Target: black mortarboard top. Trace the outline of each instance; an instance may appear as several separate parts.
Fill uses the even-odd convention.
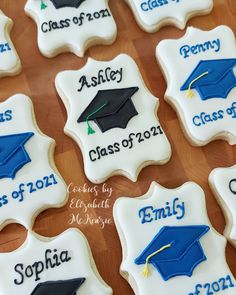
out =
[[[31,161],[30,157],[26,151],[24,146],[29,139],[35,134],[31,132],[27,132],[29,133],[24,133],[8,135],[0,136],[0,179],[3,178],[11,178],[13,179],[18,171],[26,164]]]
[[[51,1],[57,9],[67,7],[72,7],[77,8],[86,0],[51,0]]]
[[[138,114],[134,105],[131,98],[139,89],[138,87],[132,87],[128,88],[115,89],[103,90],[99,90],[97,94],[91,102],[78,119],[78,123],[82,122],[86,122],[88,126],[88,134],[92,134],[96,132],[90,127],[89,121],[94,121],[99,127],[102,132],[104,132],[108,130],[116,127],[125,129],[128,123],[131,118]]]
[[[76,295],[78,290],[85,281],[87,279],[83,278],[79,278],[75,279],[66,280],[54,281],[50,281],[38,284],[31,294],[32,295]]]
[[[166,281],[173,277],[185,275],[190,277],[197,265],[206,260],[204,253],[199,240],[208,232],[210,228],[204,225],[197,226],[184,226],[180,227],[164,226],[159,232],[135,261],[136,265],[144,264],[145,268],[143,274],[147,277],[149,273],[148,264],[152,264],[161,275],[164,280]]]
[[[180,90],[183,91],[188,90],[188,97],[193,95],[191,89],[196,89],[200,96],[202,100],[206,100],[212,98],[227,98],[229,93],[236,85],[236,78],[233,70],[236,65],[236,58],[230,59],[206,60],[200,61]]]

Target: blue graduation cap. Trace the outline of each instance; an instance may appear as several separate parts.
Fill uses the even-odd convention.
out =
[[[188,96],[192,98],[193,94],[192,89],[196,89],[200,96],[203,101],[208,99],[215,98],[227,98],[229,93],[236,85],[236,78],[233,70],[236,65],[236,58],[230,59],[206,60],[200,61],[180,90],[183,91],[188,90]]]
[[[199,241],[210,229],[208,226],[202,225],[197,226],[181,226],[177,227],[171,226],[164,226],[139,256],[135,260],[135,264],[139,265],[144,264],[145,266],[143,273],[146,277],[149,273],[148,264],[152,264],[161,275],[164,280],[166,281],[173,277],[185,275],[190,277],[197,265],[206,260],[206,257]]]
[[[32,295],[76,295],[78,290],[85,281],[87,279],[83,278],[77,278],[75,279],[65,280],[53,281],[49,281],[41,283],[38,284],[31,294]]]
[[[14,134],[10,135],[0,136],[0,179],[3,178],[11,178],[13,179],[18,171],[31,160],[27,152],[26,151],[24,146],[29,139],[35,134],[31,132],[27,133]]]

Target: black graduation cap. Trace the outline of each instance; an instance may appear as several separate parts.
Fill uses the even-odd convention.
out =
[[[181,226],[177,227],[171,226],[164,226],[139,256],[135,260],[136,265],[144,264],[145,268],[143,274],[147,277],[149,273],[148,264],[152,264],[161,275],[164,280],[166,281],[173,277],[185,275],[190,277],[197,265],[206,260],[206,258],[199,240],[208,232],[210,228],[204,225],[197,226]]]
[[[76,295],[78,290],[85,281],[87,279],[83,278],[78,278],[74,279],[66,280],[52,281],[48,281],[43,283],[39,283],[36,287],[31,294],[32,295]]]
[[[137,87],[131,87],[129,88],[113,89],[103,90],[99,90],[97,94],[88,106],[81,115],[77,121],[78,123],[82,122],[86,122],[88,126],[88,134],[92,134],[96,132],[91,128],[89,122],[91,120],[95,122],[103,133],[108,130],[116,127],[125,129],[128,123],[131,118],[138,114],[138,113],[132,101],[132,96],[140,89]]]
[[[72,7],[77,8],[86,0],[51,0],[51,1],[54,5],[56,8],[57,9],[67,7]]]
[[[193,96],[192,89],[196,89],[200,96],[202,100],[206,100],[212,98],[227,98],[229,93],[236,85],[236,78],[233,70],[236,65],[236,61],[235,57],[230,59],[208,60],[204,60],[200,61],[180,90],[183,91],[188,90],[188,96]]]
[[[14,134],[10,135],[0,136],[0,179],[3,178],[11,178],[13,179],[18,171],[31,160],[24,146],[29,139],[35,134],[31,132],[27,133]]]

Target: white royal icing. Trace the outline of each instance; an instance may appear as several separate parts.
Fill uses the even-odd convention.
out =
[[[19,58],[12,42],[9,35],[13,26],[13,22],[11,19],[4,15],[4,14],[0,9],[0,77],[7,76],[15,75],[19,73],[21,69],[21,64]]]
[[[212,10],[213,6],[213,0],[198,0],[194,1],[184,0],[124,0],[129,4],[132,9],[136,19],[138,23],[145,31],[152,32],[157,31],[161,27],[167,25],[172,24],[180,28],[180,29],[184,29],[188,19],[196,15],[207,14]]]
[[[37,22],[38,32],[38,45],[41,53],[47,57],[52,57],[63,52],[72,52],[78,56],[82,57],[87,49],[93,45],[98,44],[110,44],[114,42],[117,30],[116,25],[111,12],[108,6],[108,0],[85,0],[78,8],[68,7],[60,8],[56,9],[51,0],[44,0],[45,5],[48,7],[42,10],[40,9],[40,0],[28,0],[25,7],[25,12]]]
[[[30,229],[37,214],[46,209],[52,207],[59,207],[65,204],[67,200],[67,193],[66,186],[55,166],[53,158],[53,154],[55,146],[55,141],[51,138],[43,134],[39,129],[35,120],[33,108],[30,98],[22,94],[17,94],[0,104],[0,137],[16,134],[35,133],[24,145],[25,150],[31,161],[27,163],[16,172],[15,177],[0,177],[0,185],[1,189],[0,198],[0,228],[9,223],[17,222]],[[1,160],[5,158],[1,156],[1,151],[0,151]],[[11,148],[9,143],[8,150]]]
[[[65,128],[65,133],[72,137],[80,146],[83,154],[84,160],[85,173],[90,181],[98,183],[102,182],[112,175],[121,174],[126,176],[136,182],[137,176],[142,168],[151,164],[163,164],[169,160],[171,153],[170,145],[163,131],[161,135],[157,128],[160,124],[156,116],[156,112],[158,105],[158,100],[149,92],[144,83],[135,62],[128,56],[123,54],[110,61],[104,62],[89,59],[86,65],[81,69],[77,71],[65,71],[58,74],[56,78],[56,88],[66,107],[68,115],[67,122]],[[112,89],[127,88],[130,87],[139,87],[139,90],[132,97],[132,101],[138,113],[138,114],[131,119],[125,129],[119,128],[114,128],[102,133],[94,122],[91,122],[91,126],[96,130],[96,134],[88,135],[86,122],[77,123],[77,119],[95,97],[99,90]],[[103,75],[107,68],[110,76],[111,71],[117,72],[117,75],[111,79],[94,87],[90,86],[84,86],[82,90],[80,81],[83,76],[91,83],[91,77],[97,77],[98,73],[102,71]],[[109,154],[109,146],[112,145],[115,152]],[[119,151],[116,152],[115,143],[119,144]],[[139,143],[140,135],[143,140]],[[96,150],[99,145],[100,152]],[[108,154],[101,157],[102,153]]]
[[[117,200],[114,206],[113,213],[117,229],[121,240],[123,253],[123,258],[120,270],[122,275],[129,281],[134,290],[136,295],[144,295],[148,294],[153,295],[174,295],[203,295],[212,294],[231,295],[235,294],[236,286],[235,280],[226,262],[225,253],[226,240],[212,226],[209,220],[206,209],[204,192],[196,183],[189,182],[178,188],[174,189],[167,189],[154,182],[153,182],[148,192],[144,195],[138,198],[130,198],[124,197]],[[142,273],[144,265],[137,265],[133,262],[140,254],[159,231],[165,226],[193,226],[195,225],[202,225],[209,226],[210,230],[200,239],[200,244],[207,259],[199,264],[193,271],[192,276],[177,276],[165,281],[157,270],[150,264],[149,268],[151,273],[148,277],[144,277]],[[225,288],[220,282],[224,280],[228,275],[231,280],[231,287]],[[147,211],[140,213],[140,210],[148,206]],[[145,215],[146,222],[142,222]],[[153,212],[149,206],[153,207]]]
[[[236,247],[236,189],[236,165],[228,168],[220,168],[214,169],[211,173],[209,177],[209,182],[216,197],[220,205],[221,205],[227,221],[226,228],[224,234],[229,241]]]
[[[208,60],[229,59],[236,57],[236,50],[235,37],[231,29],[225,26],[220,26],[210,31],[204,31],[191,27],[188,28],[184,37],[176,40],[165,40],[160,42],[157,47],[156,55],[164,73],[168,86],[165,96],[166,100],[175,108],[181,120],[185,132],[192,144],[200,146],[204,145],[216,139],[222,139],[226,140],[232,145],[236,143],[235,121],[236,115],[236,106],[235,99],[236,89],[235,87],[231,90],[226,99],[218,98],[209,99],[205,101],[201,100],[199,93],[193,88],[193,95],[192,99],[187,96],[187,91],[181,91],[180,89],[200,61]]]
[[[79,278],[85,278],[86,280],[75,294],[84,295],[111,295],[112,291],[101,278],[96,268],[89,245],[85,237],[79,230],[73,229],[69,229],[57,237],[47,238],[40,236],[33,232],[29,232],[25,243],[18,249],[13,252],[0,254],[0,262],[1,266],[4,270],[1,275],[0,280],[0,291],[1,295],[18,294],[31,294],[37,285],[44,282],[52,281],[67,280]],[[59,255],[64,251],[62,262]],[[57,261],[60,265],[52,267]],[[57,255],[58,259],[53,255]]]

